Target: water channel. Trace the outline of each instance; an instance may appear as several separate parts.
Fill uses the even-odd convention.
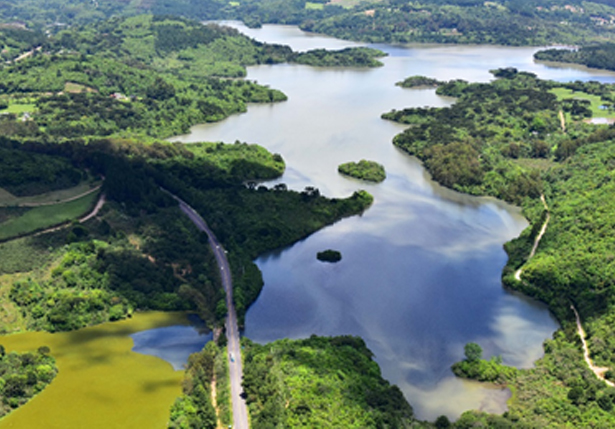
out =
[[[296,65],[257,66],[248,68],[248,78],[284,91],[290,99],[284,103],[249,106],[248,112],[217,123],[195,126],[190,134],[175,139],[184,142],[213,141],[257,143],[284,156],[288,171],[278,180],[297,190],[313,185],[329,197],[346,196],[363,187],[375,197],[375,204],[361,216],[343,220],[290,247],[262,256],[256,261],[266,281],[262,294],[247,314],[245,336],[260,343],[282,338],[303,338],[312,334],[327,335],[352,334],[361,336],[373,352],[385,378],[399,386],[421,419],[432,419],[444,413],[452,419],[471,408],[502,413],[509,393],[454,378],[449,365],[463,357],[463,345],[473,340],[483,347],[485,356],[500,355],[507,364],[526,368],[542,355],[542,343],[559,326],[543,305],[503,290],[499,276],[507,258],[501,245],[519,234],[528,225],[517,209],[492,199],[468,197],[443,188],[432,182],[419,162],[396,149],[390,141],[404,127],[379,119],[382,112],[412,106],[447,106],[453,101],[436,95],[434,90],[405,90],[393,84],[410,75],[424,75],[443,80],[460,78],[472,81],[490,81],[489,69],[512,66],[553,80],[588,80],[615,81],[615,74],[593,72],[582,68],[560,68],[534,63],[531,55],[538,49],[484,46],[375,46],[389,54],[383,61],[385,66],[375,69],[322,69]],[[268,26],[254,30],[234,22],[226,23],[261,41],[286,44],[297,50],[320,48],[337,49],[358,44],[301,32],[296,27]],[[345,178],[337,174],[338,163],[371,159],[385,165],[388,178],[376,186]],[[340,250],[344,259],[336,265],[317,262],[316,252],[329,248]]]

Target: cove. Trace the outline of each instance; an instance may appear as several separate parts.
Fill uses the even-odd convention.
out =
[[[176,141],[243,141],[260,144],[284,157],[288,169],[282,178],[266,185],[283,182],[293,189],[315,186],[325,195],[332,197],[346,196],[363,187],[375,197],[375,204],[361,216],[346,219],[322,230],[288,248],[264,255],[256,261],[263,273],[265,285],[261,295],[247,313],[245,335],[260,344],[281,338],[303,338],[312,334],[327,335],[353,334],[363,337],[381,367],[384,377],[401,388],[420,419],[433,419],[442,414],[454,419],[467,409],[503,412],[510,393],[454,378],[449,366],[463,357],[463,345],[475,341],[483,347],[485,356],[502,355],[504,363],[527,369],[543,354],[542,343],[559,327],[544,305],[504,290],[499,279],[507,257],[501,245],[515,237],[528,225],[518,209],[492,199],[471,197],[445,189],[432,182],[419,162],[392,146],[392,138],[404,127],[380,119],[381,114],[395,108],[450,105],[454,100],[439,97],[430,89],[405,90],[393,84],[411,75],[424,75],[442,80],[462,78],[471,81],[490,81],[489,70],[505,66],[533,72],[546,79],[615,81],[615,74],[568,67],[557,68],[533,62],[532,55],[537,49],[488,46],[374,46],[388,53],[382,68],[370,69],[313,68],[299,65],[250,66],[247,77],[285,92],[290,100],[279,104],[250,106],[247,113],[234,116],[219,123],[195,126],[189,135],[176,137]],[[296,27],[268,26],[254,30],[235,23],[228,23],[260,41],[288,44],[296,50],[319,48],[337,49],[358,44],[301,32]],[[340,176],[336,171],[339,163],[371,159],[386,167],[387,179],[377,186]],[[323,264],[316,260],[316,252],[331,248],[341,251],[343,258],[338,264]]]
[[[49,347],[59,369],[58,375],[48,387],[29,402],[0,420],[0,428],[29,428],[42,427],[52,429],[163,428],[167,427],[170,407],[180,394],[184,371],[177,371],[168,363],[156,357],[132,352],[133,342],[130,336],[136,332],[153,330],[176,325],[188,325],[185,313],[171,313],[151,312],[135,314],[131,319],[103,324],[74,331],[61,333],[29,332],[0,337],[0,344],[4,345],[7,351],[33,351],[44,345]]]
[[[130,335],[134,343],[132,350],[134,352],[158,357],[171,364],[175,370],[182,370],[187,363],[190,354],[198,352],[202,350],[206,343],[213,339],[213,333],[207,329],[203,321],[194,315],[187,315],[191,325],[178,325],[161,327],[138,332]]]

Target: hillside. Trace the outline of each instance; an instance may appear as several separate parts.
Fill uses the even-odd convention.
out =
[[[0,15],[5,22],[28,21],[35,27],[70,23],[71,25],[103,20],[112,16],[130,16],[146,12],[160,15],[169,14],[204,20],[225,19],[238,19],[253,27],[268,23],[297,25],[306,30],[322,33],[341,38],[370,42],[395,42],[478,43],[516,45],[582,44],[594,41],[614,40],[615,34],[613,3],[608,1],[552,0],[505,0],[485,2],[481,0],[430,0],[422,2],[407,2],[395,0],[334,1],[316,0],[312,1],[248,0],[229,2],[218,0],[179,0],[172,2],[157,0],[123,2],[100,0],[94,3],[71,0],[54,0],[45,3],[44,8],[38,0],[6,0],[0,10]]]

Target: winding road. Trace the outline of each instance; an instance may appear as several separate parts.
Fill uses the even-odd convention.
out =
[[[600,379],[610,386],[615,388],[615,384],[605,378],[605,374],[610,369],[607,367],[599,367],[594,365],[592,359],[591,361],[588,345],[585,338],[586,336],[585,332],[582,326],[579,314],[576,309],[572,304],[571,308],[575,315],[576,319],[577,331],[582,343],[584,355],[584,359],[586,363],[592,372]]]
[[[603,381],[608,385],[615,388],[615,384],[604,377],[609,368],[605,367],[598,367],[594,365],[592,359],[591,361],[588,345],[585,338],[586,334],[583,328],[579,314],[572,303],[570,307],[574,313],[576,319],[577,333],[581,340],[583,349],[584,359],[590,370],[594,373],[596,377]],[[541,195],[541,200],[544,206],[546,213],[546,217],[539,233],[535,239],[534,244],[528,257],[526,262],[530,260],[535,254],[538,246],[547,229],[550,218],[549,208],[546,202],[544,195]],[[523,282],[521,276],[523,272],[523,265],[515,272],[514,276],[517,281]]]
[[[223,287],[226,293],[226,301],[228,312],[226,323],[226,332],[228,343],[228,359],[234,426],[235,429],[249,429],[247,406],[241,395],[243,390],[241,384],[243,372],[242,369],[240,338],[235,307],[233,303],[233,296],[232,281],[229,264],[226,256],[226,252],[219,242],[202,217],[191,207],[185,202],[169,192],[172,197],[178,201],[180,209],[185,213],[198,229],[206,233],[209,239],[210,246],[213,252],[219,268]]]
[[[530,260],[535,254],[539,244],[547,229],[548,224],[550,220],[550,215],[549,208],[546,202],[544,195],[542,194],[540,198],[542,202],[546,212],[546,217],[544,222],[539,233],[536,237],[533,246],[529,255],[526,262]],[[515,273],[514,276],[517,281],[522,281],[521,276],[524,267],[520,267]]]

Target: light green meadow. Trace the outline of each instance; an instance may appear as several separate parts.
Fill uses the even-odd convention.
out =
[[[21,216],[9,220],[0,224],[0,239],[4,239],[18,236],[63,223],[70,220],[75,219],[85,214],[93,207],[98,196],[99,192],[95,192],[70,202],[32,208]]]
[[[73,187],[59,190],[37,195],[21,197],[17,197],[4,189],[0,187],[0,207],[7,206],[15,206],[33,204],[54,204],[69,199],[77,197],[90,191],[95,187],[102,184],[102,181],[91,182],[89,181],[84,181]]]
[[[587,100],[591,102],[590,109],[594,118],[615,118],[615,112],[607,110],[604,110],[599,107],[604,104],[602,101],[600,96],[590,94],[582,92],[577,92],[570,89],[564,88],[555,88],[550,90],[550,92],[557,96],[558,100],[561,100],[569,98],[574,98]]]

